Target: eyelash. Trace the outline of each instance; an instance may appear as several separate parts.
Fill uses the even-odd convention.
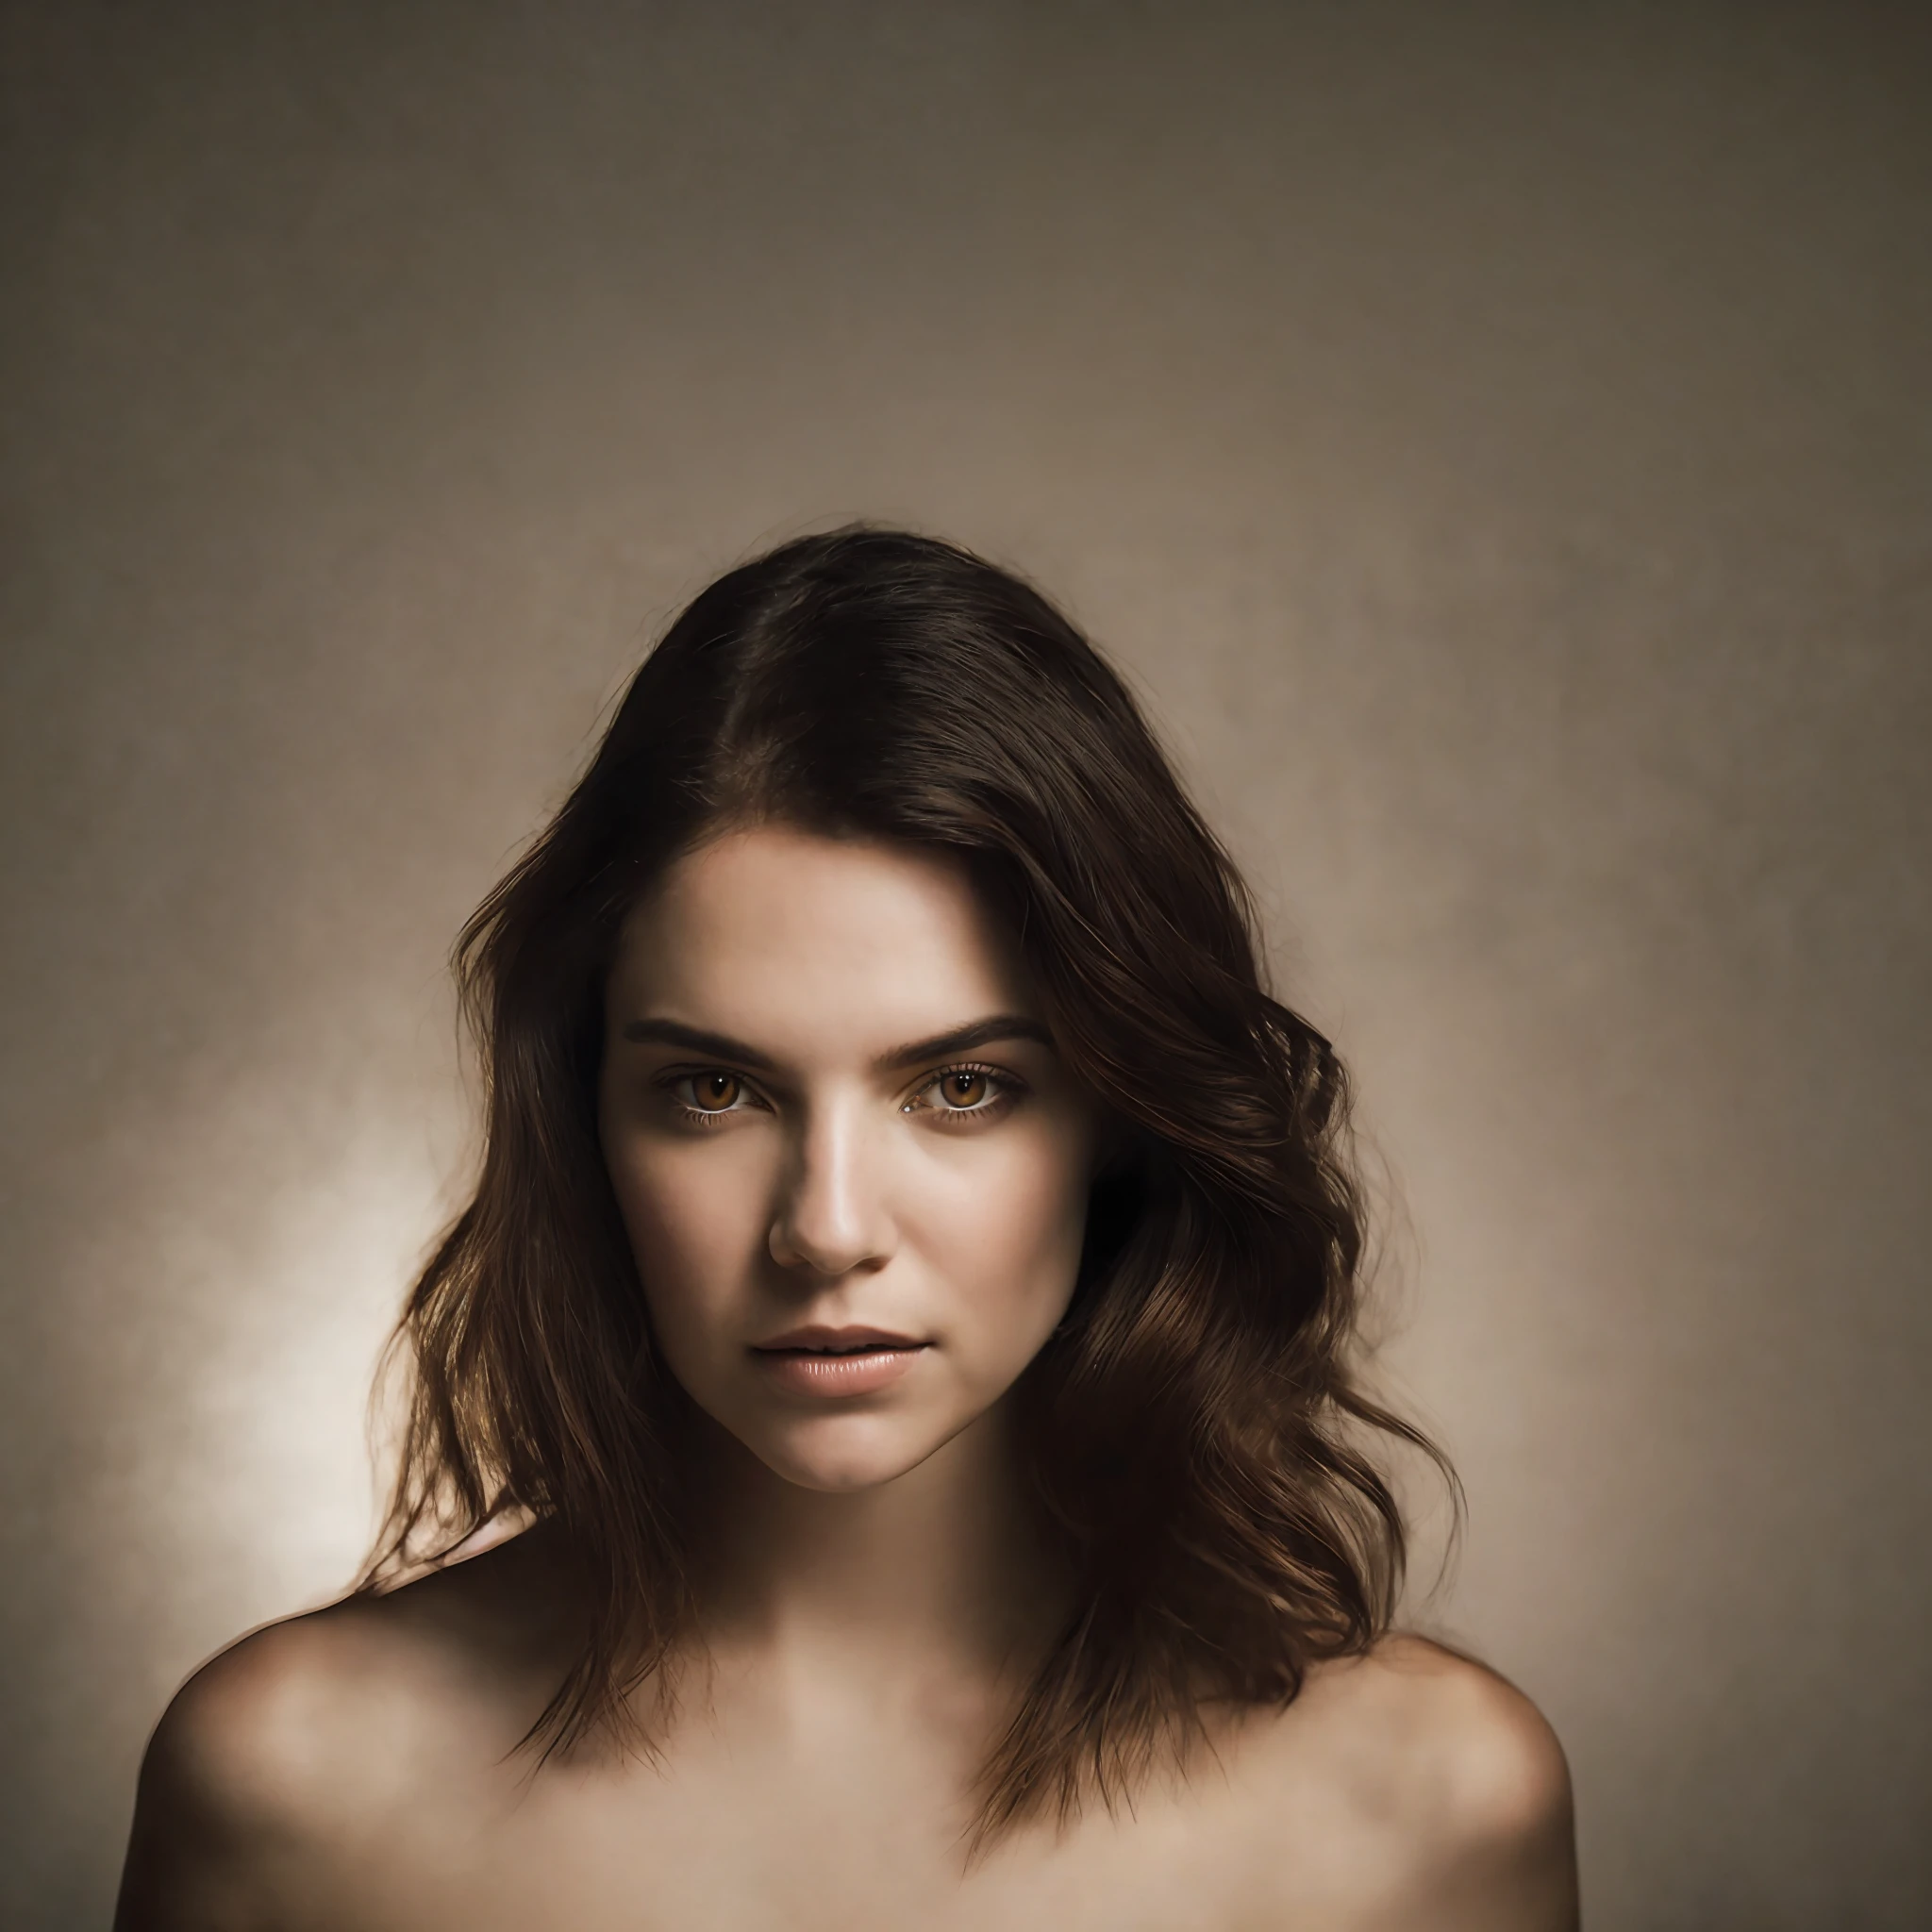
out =
[[[1024,1091],[1024,1083],[1008,1072],[981,1062],[957,1062],[939,1069],[916,1090],[918,1096],[929,1092],[949,1076],[970,1073],[985,1078],[992,1090],[987,1099],[970,1108],[933,1107],[920,1109],[908,1101],[901,1111],[929,1111],[938,1119],[981,1119],[1003,1113]],[[678,1117],[702,1130],[710,1130],[736,1113],[748,1110],[741,1106],[710,1109],[695,1108],[677,1098],[677,1091],[687,1083],[712,1074],[724,1074],[740,1082],[741,1094],[751,1091],[749,1083],[723,1068],[707,1068],[690,1072],[672,1073],[662,1077],[658,1084],[673,1099]]]
[[[966,1074],[976,1074],[986,1079],[991,1091],[986,1100],[969,1108],[934,1107],[929,1110],[938,1118],[981,1119],[1004,1113],[1024,1089],[1015,1076],[997,1068],[978,1062],[959,1062],[941,1068],[922,1085],[918,1093],[926,1093],[952,1075]],[[904,1110],[912,1110],[909,1105]]]
[[[738,1103],[727,1108],[699,1108],[681,1099],[680,1090],[708,1076],[722,1075],[739,1083],[741,1097],[751,1091],[750,1083],[725,1067],[701,1067],[667,1070],[652,1083],[668,1097],[675,1116],[680,1122],[703,1128],[711,1128],[737,1113],[747,1109]]]

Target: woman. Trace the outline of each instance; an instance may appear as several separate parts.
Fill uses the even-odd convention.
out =
[[[1324,1040],[1262,991],[1245,894],[1114,675],[1059,613],[1015,578],[941,542],[863,528],[794,542],[723,578],[688,608],[638,675],[586,777],[465,932],[458,963],[488,1070],[488,1142],[476,1195],[426,1269],[405,1317],[415,1405],[391,1519],[366,1585],[343,1604],[257,1632],[203,1669],[163,1718],[144,1767],[118,1923],[125,1927],[1455,1927],[1556,1932],[1576,1910],[1562,1755],[1528,1702],[1478,1666],[1390,1629],[1403,1532],[1371,1445],[1417,1436],[1357,1391],[1347,1366],[1363,1234],[1345,1156],[1343,1074]]]

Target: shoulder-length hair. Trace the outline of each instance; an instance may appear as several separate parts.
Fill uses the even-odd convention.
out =
[[[1159,1750],[1183,1746],[1209,1701],[1253,1706],[1291,1701],[1314,1659],[1365,1649],[1390,1623],[1405,1543],[1393,1493],[1362,1446],[1375,1432],[1429,1446],[1361,1391],[1349,1368],[1364,1248],[1361,1197],[1347,1157],[1346,1078],[1326,1040],[1266,991],[1245,887],[1182,790],[1122,681],[1067,619],[1026,583],[956,546],[864,526],[793,541],[722,577],[686,608],[639,671],[588,771],[542,835],[467,924],[455,960],[487,1078],[487,1139],[477,1191],[420,1276],[397,1332],[413,1360],[412,1407],[392,1505],[366,1584],[441,1555],[509,1507],[554,1521],[581,1564],[591,1608],[580,1654],[528,1740],[547,1753],[608,1726],[641,1738],[630,1693],[673,1660],[692,1619],[681,1503],[687,1403],[657,1351],[600,1149],[596,1122],[605,984],[624,916],[668,863],[721,824],[776,820],[832,834],[914,842],[956,854],[1020,939],[1063,1060],[1122,1124],[1128,1151],[1095,1183],[1071,1315],[1022,1376],[1017,1402],[1037,1501],[1070,1561],[1075,1597],[984,1770],[980,1831],[1129,1792]]]

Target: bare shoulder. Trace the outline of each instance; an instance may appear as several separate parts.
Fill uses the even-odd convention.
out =
[[[143,1758],[117,1926],[256,1926],[303,1922],[276,1902],[317,1887],[323,1866],[349,1845],[368,1843],[406,1803],[419,1813],[425,1790],[461,1789],[466,1772],[497,1764],[513,1748],[554,1688],[562,1615],[538,1544],[520,1551],[512,1543],[384,1596],[360,1596],[259,1629],[223,1651],[192,1675],[166,1709]]]
[[[1576,1921],[1573,1808],[1568,1766],[1554,1730],[1527,1696],[1485,1666],[1421,1638],[1393,1635],[1363,1656],[1322,1664],[1246,1758],[1268,1790],[1263,1806],[1285,1804],[1324,1818],[1325,1842],[1335,1853],[1337,1891],[1373,1906],[1363,1920],[1423,1929],[1483,1926],[1494,1932],[1566,1932]]]
[[[1362,1657],[1328,1663],[1312,1674],[1304,1693],[1309,1718],[1347,1740],[1346,1757],[1361,1781],[1359,1797],[1421,1830],[1440,1830],[1452,1836],[1506,1837],[1534,1829],[1556,1812],[1567,1819],[1570,1797],[1567,1763],[1554,1731],[1531,1700],[1493,1670],[1420,1637],[1391,1636]]]

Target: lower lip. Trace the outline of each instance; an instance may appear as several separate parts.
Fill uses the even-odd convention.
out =
[[[872,1393],[896,1382],[924,1350],[921,1347],[873,1350],[846,1355],[758,1350],[753,1353],[767,1374],[787,1391],[826,1398]]]

